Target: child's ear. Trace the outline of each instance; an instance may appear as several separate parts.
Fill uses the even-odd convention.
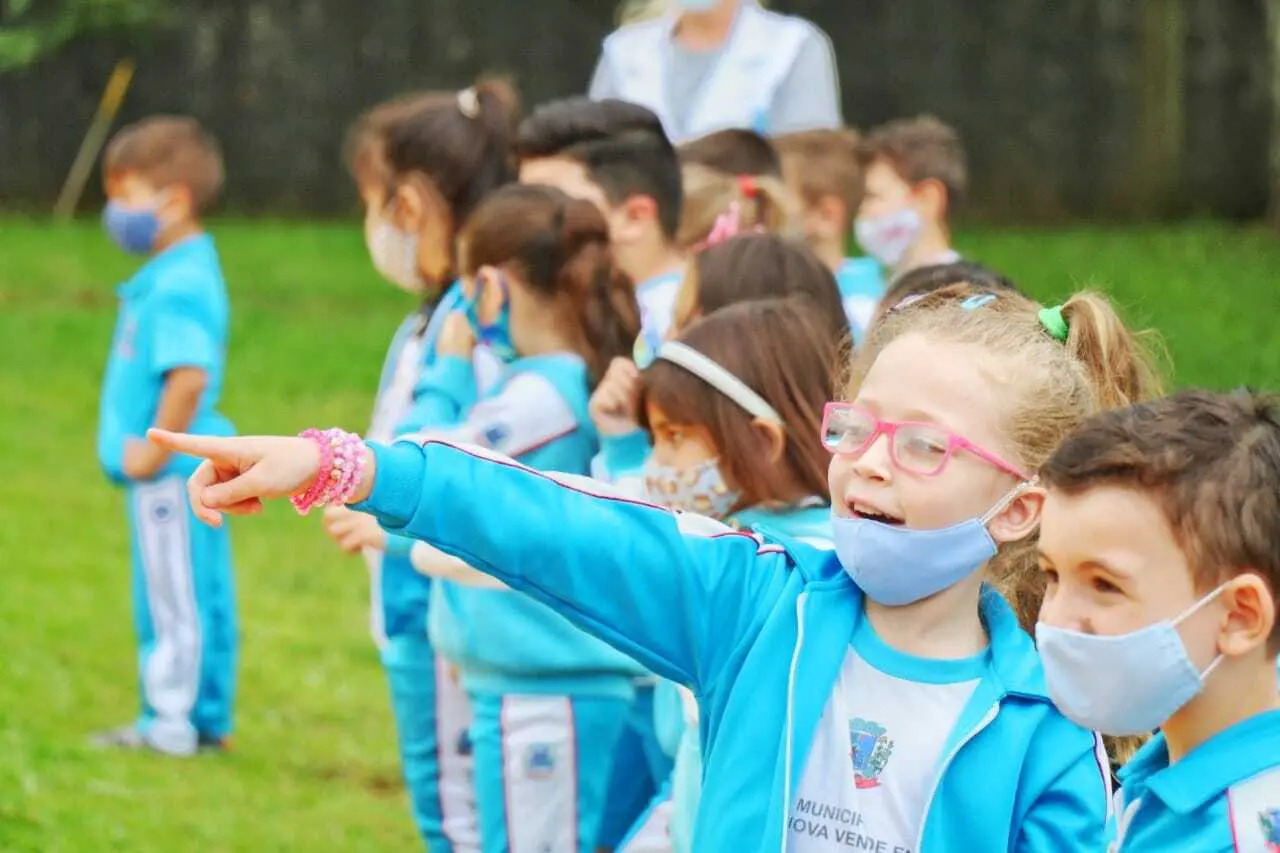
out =
[[[1022,540],[1031,535],[1038,528],[1046,492],[1043,487],[1036,485],[1028,485],[1015,497],[988,524],[988,530],[993,540],[998,544]]]
[[[406,182],[398,185],[385,206],[392,212],[392,222],[396,228],[407,233],[418,234],[422,229],[428,214],[428,200],[415,188]]]
[[[769,451],[769,460],[772,465],[780,462],[785,451],[786,445],[786,437],[784,427],[776,422],[759,418],[754,418],[751,425],[765,437]]]
[[[1276,618],[1276,601],[1267,585],[1258,574],[1246,573],[1237,577],[1224,587],[1219,595],[1219,601],[1226,611],[1228,618],[1219,631],[1218,648],[1221,653],[1228,656],[1241,656],[1266,645],[1272,633]]]
[[[929,219],[936,222],[945,222],[948,216],[949,196],[947,188],[940,180],[929,178],[914,185],[913,192],[922,210]]]
[[[195,218],[196,210],[194,196],[190,188],[184,184],[174,184],[166,190],[159,208],[162,216],[167,220],[170,225],[181,222],[186,222]]]
[[[850,214],[843,200],[833,194],[821,198],[815,206],[816,210],[824,222],[828,223],[833,235],[837,234],[842,235],[846,229],[846,223],[850,222]]]

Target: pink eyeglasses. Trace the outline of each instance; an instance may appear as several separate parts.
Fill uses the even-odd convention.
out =
[[[830,402],[824,407],[821,435],[822,444],[833,454],[854,457],[860,456],[883,434],[889,437],[889,452],[892,463],[901,470],[921,476],[935,476],[941,473],[957,450],[967,451],[1002,470],[1024,481],[1032,479],[1026,472],[962,437],[937,425],[918,422],[897,422],[881,420],[865,407],[848,403]]]

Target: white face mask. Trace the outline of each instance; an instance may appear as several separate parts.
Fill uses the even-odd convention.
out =
[[[674,5],[679,11],[696,12],[704,12],[709,11],[717,6],[719,0],[675,0]]]
[[[411,294],[420,295],[427,285],[418,269],[418,258],[421,239],[418,235],[400,230],[385,219],[379,219],[372,227],[366,229],[366,240],[371,259],[375,268],[385,279]]]
[[[906,207],[900,210],[871,219],[860,219],[855,222],[855,237],[858,244],[868,255],[890,270],[896,269],[901,263],[909,250],[917,241],[923,228],[923,218],[914,207]]]

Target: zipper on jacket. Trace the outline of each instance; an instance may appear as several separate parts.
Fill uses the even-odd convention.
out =
[[[923,843],[931,806],[942,778],[953,759],[964,746],[998,717],[999,704],[998,700],[987,712],[975,727],[956,743],[940,766],[929,792],[922,815],[921,824],[916,843],[916,853],[923,853]]]
[[[801,592],[796,600],[797,635],[791,658],[787,682],[787,692],[785,722],[784,769],[784,783],[782,808],[783,814],[780,853],[786,853],[788,844],[788,822],[790,810],[792,769],[793,763],[793,711],[795,682],[801,650],[804,639],[804,608],[808,593]]]

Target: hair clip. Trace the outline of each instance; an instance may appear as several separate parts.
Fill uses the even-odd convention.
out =
[[[961,309],[971,311],[989,304],[997,299],[997,295],[992,293],[982,293],[969,296],[960,304]]]
[[[1066,342],[1069,334],[1069,325],[1063,313],[1063,306],[1059,305],[1052,307],[1042,308],[1038,313],[1038,320],[1051,337],[1060,342]]]
[[[480,107],[477,89],[473,86],[459,91],[457,95],[457,104],[460,111],[465,117],[472,119],[477,118],[480,112]]]
[[[920,293],[913,293],[905,296],[888,308],[887,313],[896,313],[922,300],[926,294]]]

